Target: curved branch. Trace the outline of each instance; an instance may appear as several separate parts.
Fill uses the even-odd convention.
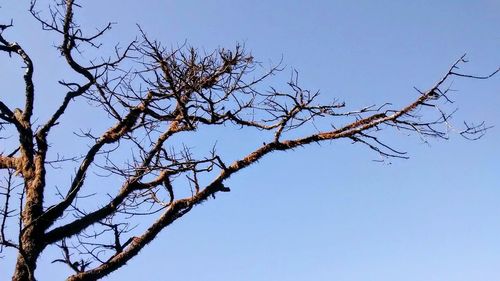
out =
[[[66,279],[68,281],[96,280],[103,277],[116,270],[127,263],[131,259],[135,256],[163,230],[167,226],[191,210],[194,205],[192,200],[183,199],[176,201],[163,213],[161,217],[146,230],[142,235],[132,238],[131,243],[124,249],[109,260],[96,268],[73,275]]]
[[[119,193],[105,206],[97,210],[90,213],[79,219],[49,231],[46,235],[46,243],[50,244],[63,239],[68,238],[79,233],[91,225],[96,223],[114,213],[120,204],[134,191],[146,188],[150,188],[152,184],[148,185],[142,184],[138,181],[143,177],[146,172],[148,167],[155,156],[161,149],[166,140],[175,133],[180,131],[182,128],[172,125],[169,130],[168,130],[159,137],[154,147],[149,152],[143,161],[142,165],[136,169],[136,174],[121,188]],[[167,174],[163,173],[155,180],[156,185],[162,183]]]
[[[119,122],[114,126],[106,131],[98,141],[91,148],[83,160],[74,178],[66,196],[63,201],[49,208],[39,219],[45,221],[44,228],[46,229],[52,225],[58,217],[62,216],[63,212],[68,208],[77,196],[77,195],[84,183],[85,177],[88,169],[93,162],[95,157],[104,145],[113,143],[119,140],[132,129],[135,124],[146,107],[149,99],[139,105],[131,109],[129,113]]]

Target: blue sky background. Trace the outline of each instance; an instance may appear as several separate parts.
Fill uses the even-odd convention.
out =
[[[391,165],[374,162],[378,155],[364,147],[343,141],[311,146],[286,153],[276,153],[234,176],[228,184],[233,190],[199,206],[165,231],[125,267],[109,276],[108,280],[250,280],[423,281],[500,280],[500,176],[498,160],[500,156],[500,79],[499,75],[488,81],[455,80],[454,88],[459,90],[454,97],[459,110],[454,119],[457,125],[467,120],[495,125],[484,138],[474,142],[467,141],[454,134],[450,141],[430,140],[430,146],[414,136],[408,137],[401,133],[383,134],[387,142],[410,153],[411,160],[393,160]],[[269,85],[281,85],[288,79],[292,68],[299,69],[302,86],[322,92],[324,101],[338,98],[346,101],[350,109],[387,102],[402,105],[417,97],[413,87],[425,89],[433,85],[456,59],[466,52],[470,61],[462,70],[467,73],[480,74],[495,70],[500,65],[500,2],[495,0],[461,1],[245,1],[236,0],[212,1],[149,1],[145,4],[129,0],[117,1],[86,1],[78,17],[84,27],[91,30],[109,21],[118,23],[108,35],[103,48],[134,39],[138,33],[136,22],[152,37],[174,47],[185,42],[208,51],[218,47],[230,47],[241,41],[256,59],[266,64],[283,60],[286,67],[282,75],[268,81]],[[50,112],[51,102],[59,100],[63,93],[56,83],[58,78],[68,76],[67,68],[54,60],[59,58],[55,47],[60,39],[47,33],[37,33],[38,24],[25,15],[28,7],[15,1],[1,1],[0,18],[4,23],[13,17],[15,25],[8,33],[8,37],[25,45],[35,62],[40,119]],[[228,157],[239,158],[262,142],[261,134],[235,130],[229,131],[201,132],[219,142],[218,146]],[[21,70],[2,53],[0,73],[1,84],[0,96],[15,105],[22,81]],[[68,272],[64,265],[50,264],[52,255],[43,256],[37,273],[40,280],[62,280]],[[103,120],[83,114],[90,108],[81,106],[70,111],[65,122],[75,125],[100,127]],[[53,143],[59,143],[62,150],[71,150],[75,142],[73,134],[59,130]],[[11,260],[0,260],[0,280],[8,280],[12,269]],[[207,144],[194,142],[199,148]]]

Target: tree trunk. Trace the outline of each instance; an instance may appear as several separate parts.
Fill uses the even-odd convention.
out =
[[[41,246],[42,242],[40,238],[42,233],[37,233],[39,232],[36,227],[29,227],[23,234],[21,238],[22,245],[22,249],[19,254],[17,258],[14,274],[11,281],[35,281],[34,272],[35,274],[36,264],[37,260],[43,248]]]
[[[14,281],[35,281],[34,273],[36,268],[36,263],[39,256],[44,247],[43,238],[44,240],[44,231],[39,222],[36,221],[42,213],[43,192],[44,184],[44,172],[38,172],[33,173],[33,170],[26,169],[23,175],[25,178],[25,188],[26,200],[22,214],[22,231],[19,243],[19,254],[17,258],[15,269],[12,279]]]
[[[23,234],[21,238],[21,243],[22,247],[19,254],[17,258],[15,269],[12,279],[12,281],[36,281],[34,275],[37,264],[37,260],[40,254],[44,247],[43,246],[42,236],[43,234],[39,227],[34,226],[30,226]]]
[[[26,259],[20,254],[19,253],[17,260],[14,274],[12,278],[12,281],[35,281],[34,277],[34,273],[36,266],[36,258],[31,256],[26,255]]]

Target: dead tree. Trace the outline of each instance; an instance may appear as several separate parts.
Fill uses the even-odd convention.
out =
[[[417,97],[405,106],[397,108],[388,103],[380,106],[370,106],[356,110],[348,110],[343,102],[317,103],[318,93],[301,88],[294,73],[286,91],[271,89],[261,90],[265,79],[281,70],[278,65],[265,71],[242,46],[205,53],[191,47],[166,48],[139,29],[139,39],[122,48],[116,48],[115,57],[84,62],[79,53],[86,48],[99,47],[99,38],[110,29],[111,24],[88,36],[73,18],[78,6],[73,0],[57,1],[47,14],[41,14],[33,1],[30,12],[44,30],[60,35],[59,52],[74,74],[74,81],[58,81],[66,90],[54,112],[45,120],[39,119],[35,110],[43,105],[34,83],[35,63],[24,47],[12,40],[12,23],[0,25],[0,52],[21,60],[24,66],[24,106],[14,109],[6,100],[0,100],[0,138],[2,142],[0,160],[2,198],[0,244],[2,251],[9,247],[18,254],[12,280],[34,280],[38,257],[49,246],[57,245],[61,250],[61,258],[54,261],[67,264],[74,272],[67,280],[96,280],[112,273],[134,257],[163,230],[196,206],[220,193],[231,191],[225,184],[230,177],[275,151],[285,151],[315,143],[344,139],[366,146],[384,157],[406,158],[405,154],[379,139],[378,132],[382,130],[398,130],[416,134],[424,139],[448,137],[451,114],[449,80],[453,78],[486,79],[494,75],[498,70],[484,77],[461,74],[457,69],[467,61],[464,57],[459,58],[429,90],[416,92]],[[196,156],[187,146],[175,147],[177,135],[191,134],[194,138],[200,128],[224,125],[226,130],[242,127],[261,131],[263,138],[256,149],[230,164],[214,149],[203,156]],[[49,159],[48,155],[57,155],[58,148],[51,146],[51,136],[59,124],[71,122],[64,119],[66,110],[87,102],[105,112],[111,125],[102,132],[79,132],[88,142],[76,155]],[[46,204],[48,196],[56,190],[45,184],[56,163],[75,163],[77,168],[63,170],[71,180],[68,185],[59,184],[59,200],[53,204]],[[87,177],[96,173],[112,177],[115,185],[99,187],[102,194],[95,194],[104,204],[81,203],[88,187]],[[328,121],[330,127],[296,138],[301,128],[319,120]],[[487,128],[482,124],[474,126],[466,124],[460,135],[472,139],[481,137]],[[139,215],[146,216],[153,222],[142,229],[132,227],[129,219]],[[15,139],[7,139],[7,135],[16,135]]]

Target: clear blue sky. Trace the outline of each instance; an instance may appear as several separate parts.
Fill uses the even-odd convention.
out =
[[[471,143],[453,134],[450,141],[431,140],[428,146],[416,137],[395,133],[384,136],[388,142],[410,153],[411,160],[393,160],[391,165],[374,162],[378,155],[364,147],[344,142],[325,143],[286,153],[276,153],[234,176],[228,184],[233,190],[198,207],[163,233],[125,267],[110,276],[107,280],[265,281],[270,280],[294,281],[305,280],[330,281],[441,281],[500,280],[500,102],[500,76],[487,81],[457,80],[453,88],[460,90],[454,97],[459,110],[454,121],[459,126],[463,120],[483,121],[496,126],[482,139]],[[80,15],[81,24],[89,31],[108,21],[118,22],[106,39],[107,47],[133,39],[138,33],[135,23],[139,23],[150,36],[174,47],[184,42],[208,50],[241,42],[262,62],[283,60],[286,68],[282,76],[268,82],[273,86],[286,81],[292,67],[299,69],[303,87],[321,91],[324,100],[340,98],[351,108],[387,102],[402,105],[416,96],[413,86],[424,90],[436,82],[452,63],[466,51],[470,62],[462,71],[477,74],[495,70],[500,64],[500,2],[496,0],[396,1],[252,1],[230,0],[208,1],[146,1],[86,1]],[[9,31],[9,37],[25,45],[35,59],[39,93],[47,103],[63,95],[55,81],[67,71],[53,60],[59,57],[52,45],[59,43],[58,38],[34,32],[38,25],[23,15],[28,7],[15,1],[1,4],[0,19],[5,22],[14,17],[15,27]],[[208,133],[229,157],[240,157],[262,142],[259,134],[247,135],[241,131],[222,132],[220,136]],[[0,73],[0,95],[15,102],[16,89],[4,81],[21,81],[20,70],[2,53]],[[50,264],[51,255],[42,256],[38,274],[40,280],[61,280],[68,272],[64,265]],[[83,116],[84,107],[73,110],[66,121],[89,126],[86,122],[101,123]],[[13,270],[9,260],[0,260],[0,281]],[[63,142],[63,149],[71,149],[72,135],[59,132],[62,137],[52,144]],[[42,117],[49,111],[39,110]]]

